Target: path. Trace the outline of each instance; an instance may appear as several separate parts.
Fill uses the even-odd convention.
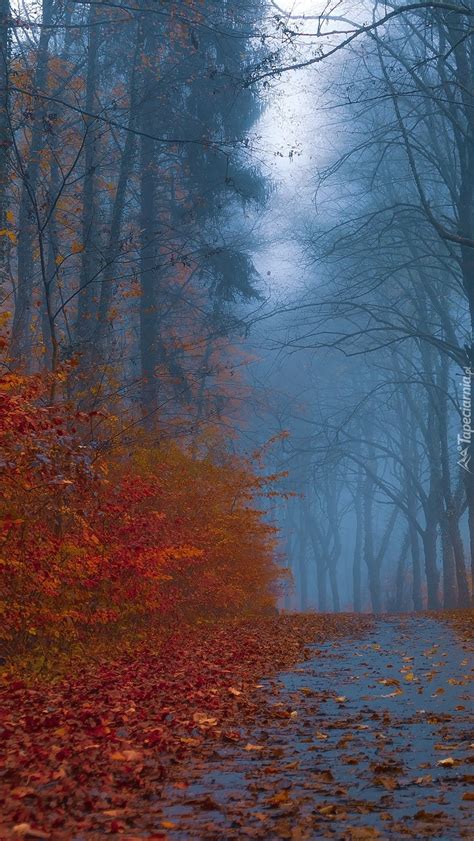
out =
[[[243,743],[230,744],[185,772],[183,779],[167,788],[163,825],[170,839],[288,839],[296,841],[307,839],[441,839],[447,841],[474,837],[473,802],[474,779],[472,734],[469,730],[469,655],[447,625],[425,617],[401,617],[378,620],[371,638],[347,639],[315,647],[314,658],[272,682],[263,683],[258,691],[271,700],[268,714]]]

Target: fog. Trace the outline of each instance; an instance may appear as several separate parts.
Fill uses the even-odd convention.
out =
[[[458,6],[363,3],[357,7],[306,0],[156,4],[60,3],[44,0],[41,9],[25,3],[18,7],[18,27],[3,27],[2,55],[11,57],[2,134],[0,177],[4,256],[1,312],[11,314],[10,363],[14,369],[54,372],[75,359],[69,395],[84,412],[111,403],[126,437],[131,424],[164,438],[176,436],[195,449],[221,436],[232,451],[246,454],[264,446],[263,470],[275,476],[275,495],[261,499],[268,521],[278,526],[278,559],[290,573],[277,599],[280,610],[392,612],[467,606],[471,601],[474,539],[474,483],[471,468],[470,398],[474,309],[474,38],[471,0]]]

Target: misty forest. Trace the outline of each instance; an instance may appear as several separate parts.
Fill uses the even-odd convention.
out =
[[[0,759],[0,840],[177,839],[453,839],[473,838],[469,679],[474,593],[474,442],[471,409],[474,346],[474,7],[472,0],[392,0],[0,0],[0,731],[5,750]]]

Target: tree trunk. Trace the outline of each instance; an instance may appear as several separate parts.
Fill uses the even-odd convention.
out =
[[[465,474],[464,478],[468,511],[469,545],[471,564],[471,593],[472,595],[471,602],[474,602],[474,475],[468,471],[463,471]],[[470,445],[471,455],[471,464],[474,464],[474,440]]]
[[[459,525],[458,517],[455,511],[451,511],[448,521],[448,524],[453,551],[456,574],[457,590],[458,595],[457,602],[457,606],[461,608],[469,607],[470,601],[469,587],[465,562],[464,547]]]
[[[56,259],[59,253],[58,242],[58,234],[55,210],[50,207],[55,198],[59,189],[59,171],[56,159],[53,155],[51,165],[49,195],[49,206],[48,211],[50,215],[47,232],[47,252],[46,275],[43,279],[43,294],[41,310],[42,330],[43,341],[45,349],[45,361],[50,371],[55,371],[58,363],[58,345],[54,320],[54,305],[53,290],[57,273]]]
[[[124,148],[121,156],[116,193],[114,198],[111,216],[109,234],[105,257],[105,267],[102,275],[96,334],[96,340],[98,352],[101,362],[104,359],[108,326],[108,315],[113,294],[114,276],[116,269],[116,259],[120,252],[120,237],[127,193],[127,188],[134,161],[136,146],[136,135],[130,130],[126,133]],[[143,48],[144,38],[144,26],[138,25],[136,45],[130,84],[130,102],[128,128],[133,129],[137,121],[138,79],[138,67]]]
[[[423,544],[424,550],[425,570],[427,585],[428,603],[427,605],[429,610],[438,610],[440,606],[439,599],[439,573],[437,565],[437,528],[438,518],[436,510],[429,519],[425,530],[423,534]]]
[[[337,568],[335,563],[329,565],[329,577],[331,589],[332,601],[333,607],[333,611],[337,613],[340,612],[340,599],[338,587],[337,574]]]
[[[304,508],[301,504],[300,508],[299,549],[299,555],[298,559],[299,569],[300,601],[300,608],[303,612],[307,610],[308,604],[308,590],[307,549],[308,539],[307,524],[305,516]]]
[[[310,530],[310,534],[316,568],[318,607],[319,612],[326,612],[327,608],[327,599],[326,562],[322,555],[322,547],[320,543],[314,526],[312,526]]]
[[[33,121],[27,164],[22,174],[18,221],[19,232],[17,254],[17,287],[10,347],[11,356],[19,366],[28,370],[31,364],[31,330],[33,297],[34,261],[34,241],[38,232],[37,207],[37,193],[40,175],[41,154],[44,134],[44,105],[42,100],[36,100],[36,109]],[[44,0],[43,5],[42,25],[38,48],[38,55],[32,88],[36,91],[44,92],[46,88],[51,31],[53,4],[51,0]]]
[[[10,123],[9,80],[10,48],[10,7],[9,0],[0,0],[0,229],[7,228],[6,215],[8,209],[9,159],[9,152],[11,144]],[[0,259],[4,261],[8,241],[8,237],[0,237]]]
[[[406,564],[407,555],[410,544],[410,534],[408,530],[402,544],[397,564],[396,581],[395,610],[398,612],[404,611],[405,601],[405,586]]]
[[[445,514],[442,519],[441,526],[442,560],[443,558],[443,607],[446,609],[454,608],[457,602],[454,561],[454,553],[448,523],[448,515]]]
[[[355,612],[361,612],[362,606],[361,583],[362,549],[363,538],[362,503],[362,483],[360,474],[359,474],[354,501],[356,524],[352,574],[353,572],[353,603]]]
[[[454,503],[451,485],[451,476],[449,458],[448,433],[448,413],[449,363],[447,357],[442,357],[439,368],[437,397],[438,407],[438,422],[440,434],[441,458],[441,483],[444,507],[441,505],[440,520],[443,566],[443,605],[446,609],[455,607],[457,601],[455,573],[454,542],[455,537],[452,520],[455,516]]]
[[[369,589],[372,609],[374,613],[381,613],[380,575],[375,560],[373,533],[373,496],[374,484],[371,478],[367,476],[364,482],[363,500],[364,518],[364,551],[365,559],[368,571]]]
[[[419,611],[423,610],[423,599],[421,585],[421,569],[420,548],[418,531],[415,525],[415,516],[414,497],[412,501],[413,505],[411,511],[411,515],[408,519],[408,529],[410,537],[410,546],[412,562],[412,595],[413,607],[415,611]],[[408,505],[410,509],[410,499]]]
[[[154,98],[155,88],[155,77],[152,64],[156,46],[153,22],[145,32],[145,63],[143,75],[141,113],[140,162],[140,282],[141,289],[140,308],[140,350],[142,383],[141,391],[142,416],[146,426],[152,427],[158,404],[158,373],[157,369],[159,360],[157,332],[159,328],[158,295],[158,252],[155,230],[158,225],[158,214],[156,198],[156,168],[154,135],[156,102]]]
[[[95,326],[94,319],[97,312],[97,281],[95,277],[98,271],[97,258],[98,219],[97,206],[97,126],[94,118],[85,116],[85,139],[84,143],[85,165],[82,200],[82,254],[75,338],[76,348],[80,351],[82,359],[81,365],[88,375],[92,367],[92,338]],[[92,4],[89,11],[86,92],[85,110],[90,114],[94,113],[96,105],[98,78],[98,50],[99,44],[97,20],[97,6]]]

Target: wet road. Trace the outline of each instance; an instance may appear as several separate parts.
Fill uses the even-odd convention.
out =
[[[211,757],[186,769],[185,776],[166,788],[162,826],[170,839],[290,839],[296,841],[307,839],[441,839],[447,841],[474,837],[474,752],[469,682],[472,677],[472,657],[447,624],[423,616],[379,619],[370,637],[339,640],[315,647],[313,658],[275,680],[260,684],[263,712],[256,727],[233,745],[218,747]]]

